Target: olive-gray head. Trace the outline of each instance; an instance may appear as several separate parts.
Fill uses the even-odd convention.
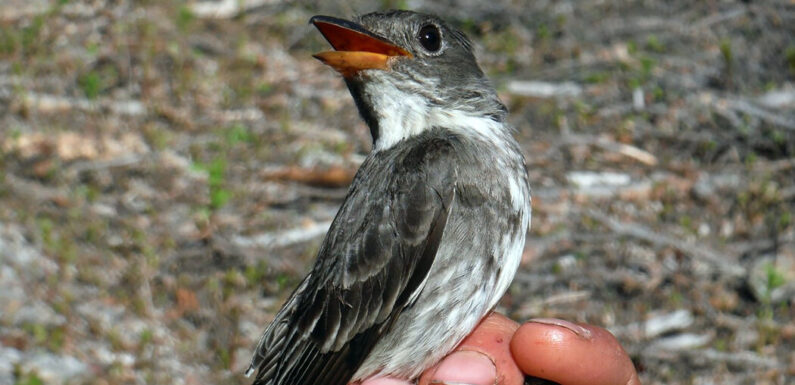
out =
[[[355,22],[324,16],[316,16],[310,20],[337,51],[318,53],[316,57],[342,74],[361,114],[371,130],[376,150],[387,149],[404,139],[431,128],[441,126],[453,129],[482,131],[505,130],[504,122],[506,110],[498,98],[494,89],[477,64],[470,42],[464,34],[435,16],[406,11],[392,11],[384,13],[371,13],[358,17]]]

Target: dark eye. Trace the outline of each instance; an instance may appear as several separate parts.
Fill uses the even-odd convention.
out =
[[[430,24],[422,27],[420,30],[418,38],[423,47],[430,52],[437,52],[441,47],[441,34],[439,30],[435,25]]]

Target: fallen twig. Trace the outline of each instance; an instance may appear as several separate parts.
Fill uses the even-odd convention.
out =
[[[599,138],[595,144],[604,150],[614,152],[638,161],[649,166],[655,166],[658,162],[657,158],[652,154],[644,150],[632,145],[611,141],[604,138]]]
[[[587,211],[587,215],[606,226],[612,231],[616,233],[644,240],[658,246],[670,247],[678,250],[686,254],[703,260],[709,263],[719,271],[727,275],[737,277],[746,275],[746,269],[738,265],[733,264],[731,260],[703,245],[697,245],[685,240],[675,238],[652,230],[638,223],[624,223],[597,210],[592,209]]]
[[[353,179],[355,174],[355,170],[350,169],[338,166],[333,166],[326,168],[314,168],[310,169],[292,166],[288,166],[277,170],[269,171],[264,173],[265,180],[275,180],[292,181],[316,186],[341,187],[349,185]]]
[[[571,98],[579,96],[582,92],[582,87],[572,82],[555,83],[538,81],[529,81],[513,80],[508,82],[507,87],[508,92],[514,95],[541,98]]]
[[[104,160],[97,160],[79,161],[68,167],[67,170],[76,174],[88,171],[94,171],[112,168],[128,166],[140,162],[144,157],[143,155],[135,154],[127,154],[115,158]]]
[[[730,108],[761,119],[788,129],[795,130],[795,121],[768,111],[753,105],[747,101],[736,99],[734,100],[728,100],[727,104]]]
[[[197,17],[202,18],[225,19],[232,18],[249,11],[270,3],[277,2],[273,0],[222,0],[220,1],[204,1],[195,3],[191,5],[191,10]]]
[[[6,185],[14,195],[30,198],[35,202],[41,202],[52,201],[61,206],[65,206],[69,200],[69,194],[65,189],[55,188],[47,186],[18,177],[7,172],[3,177],[0,177],[0,182]]]
[[[692,31],[709,28],[713,25],[742,16],[747,12],[747,7],[743,6],[731,9],[725,12],[714,14],[707,16],[691,24],[689,30]]]
[[[261,248],[266,249],[284,247],[308,241],[324,235],[328,230],[332,221],[315,222],[310,225],[282,231],[264,233],[252,236],[235,236],[231,241],[235,246],[243,248]]]
[[[795,130],[795,121],[789,117],[779,115],[756,106],[745,100],[737,98],[726,98],[717,96],[710,92],[699,93],[698,99],[713,108],[719,113],[731,121],[733,125],[740,126],[742,125],[738,117],[732,119],[732,114],[738,112],[743,113],[791,130]]]
[[[681,358],[682,355],[687,356],[689,361],[695,360],[707,364],[703,361],[726,363],[750,369],[755,368],[778,368],[784,366],[775,359],[761,356],[751,351],[727,352],[723,352],[713,349],[691,349],[672,351],[656,348],[651,349],[646,349],[642,354],[649,357],[660,359],[677,358]]]
[[[651,339],[670,332],[679,330],[683,330],[691,326],[694,322],[694,318],[692,312],[686,309],[680,309],[673,312],[662,314],[658,314],[642,322],[637,322],[621,327],[615,328],[611,328],[611,332],[618,336],[629,336],[638,339]]]

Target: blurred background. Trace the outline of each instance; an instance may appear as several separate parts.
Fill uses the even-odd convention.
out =
[[[534,217],[521,269],[499,309],[519,322],[530,317],[557,317],[604,326],[615,333],[632,357],[645,384],[790,384],[795,373],[795,49],[795,3],[791,1],[380,1],[282,1],[278,0],[166,1],[99,0],[91,1],[1,0],[0,15],[0,384],[248,384],[242,375],[260,333],[307,270],[357,168],[371,147],[369,136],[341,79],[310,56],[329,46],[307,21],[315,13],[345,17],[393,7],[438,13],[472,37],[480,63],[511,110],[510,120],[526,155],[534,194]]]

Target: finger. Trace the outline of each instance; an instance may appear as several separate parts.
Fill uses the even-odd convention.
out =
[[[412,385],[413,383],[409,381],[402,380],[386,377],[380,377],[368,379],[355,385]],[[355,384],[350,384],[353,385]]]
[[[496,313],[492,313],[480,323],[476,329],[449,355],[438,364],[425,372],[420,378],[419,385],[426,385],[432,383],[450,383],[480,385],[492,385],[496,383],[503,385],[522,385],[524,376],[514,362],[510,352],[510,344],[511,338],[518,326],[516,322]]]
[[[551,319],[535,319],[521,326],[514,335],[510,345],[515,360],[523,372],[529,375],[553,381],[565,385],[640,385],[635,369],[629,357],[612,334],[604,329],[590,325],[576,324],[567,321]]]

